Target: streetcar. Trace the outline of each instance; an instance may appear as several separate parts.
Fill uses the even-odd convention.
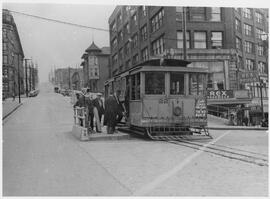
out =
[[[145,135],[152,139],[159,140],[170,138],[173,139],[183,138],[184,136],[199,135],[211,138],[207,128],[207,104],[206,91],[208,70],[203,68],[187,67],[191,62],[183,60],[173,59],[151,59],[133,67],[113,77],[105,82],[105,97],[113,93],[118,90],[121,90],[120,100],[125,108],[127,118],[126,123],[130,129],[137,130],[133,132]]]

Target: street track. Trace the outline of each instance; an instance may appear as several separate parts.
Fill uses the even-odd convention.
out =
[[[159,141],[167,142],[173,144],[180,145],[186,147],[192,148],[198,150],[199,150],[219,156],[237,160],[253,164],[260,166],[267,166],[268,168],[268,156],[264,154],[254,152],[235,148],[230,147],[213,143],[209,143],[204,141],[203,143],[198,141],[199,140],[194,139],[191,141],[186,140],[188,139],[175,139],[171,138],[171,140],[168,136],[168,138]],[[138,134],[142,134],[135,131],[137,130],[124,129],[120,129],[123,131],[127,133]]]
[[[261,166],[267,166],[268,168],[268,160],[267,155],[253,152],[239,149],[225,146],[216,144],[211,144],[210,142],[209,146],[207,146],[205,144],[197,142],[193,142],[182,140],[169,140],[169,139],[164,142],[166,142],[183,146],[210,153],[220,156],[245,162],[250,163]]]

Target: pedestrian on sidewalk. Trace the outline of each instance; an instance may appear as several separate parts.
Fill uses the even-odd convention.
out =
[[[111,93],[107,99],[105,101],[105,108],[104,121],[104,125],[108,126],[107,127],[107,132],[108,134],[112,134],[115,133],[115,127],[117,123],[118,104],[118,103],[114,95]]]
[[[93,102],[93,98],[90,92],[90,91],[89,87],[86,92],[85,98],[85,102],[87,109],[87,125],[89,128],[90,126],[89,131],[93,132],[94,128],[94,118],[93,107],[94,109]]]
[[[103,102],[101,98],[102,94],[101,93],[97,93],[97,95],[96,99],[93,100],[93,105],[95,110],[96,109],[98,117],[98,121],[96,121],[96,131],[99,133],[101,133],[101,124],[102,114],[103,116],[105,111],[104,109]]]
[[[15,93],[13,91],[13,101],[15,101]]]

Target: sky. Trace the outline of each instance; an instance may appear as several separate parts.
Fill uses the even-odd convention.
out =
[[[90,45],[93,40],[98,47],[109,46],[109,32],[95,30],[77,27],[43,20],[14,13],[12,13],[17,27],[24,52],[26,58],[32,58],[33,62],[38,64],[40,82],[44,82],[48,81],[48,73],[54,68],[78,67],[82,61],[81,56]],[[183,0],[179,1],[173,0],[159,0],[134,0],[130,1],[124,0],[94,0],[90,1],[78,0],[67,0],[63,1],[57,0],[37,1],[22,1],[6,1],[2,2],[2,8],[42,17],[54,19],[82,25],[100,28],[109,29],[108,20],[114,9],[117,4],[153,5],[176,5],[180,3],[184,5],[195,6],[203,6],[248,7],[269,7],[269,4],[264,4],[268,0],[247,1],[249,0],[217,0],[213,1],[195,0]]]
[[[59,68],[80,66],[82,60],[81,57],[85,50],[89,47],[93,40],[98,47],[109,46],[109,32],[94,30],[47,21],[35,18],[14,13],[12,13],[17,27],[24,52],[26,58],[32,58],[33,62],[38,64],[40,82],[44,82],[48,81],[48,74],[53,67]],[[65,4],[42,4],[22,3],[4,3],[2,7],[11,10],[58,20],[94,27],[109,29],[108,22],[109,17],[116,6],[110,5]]]

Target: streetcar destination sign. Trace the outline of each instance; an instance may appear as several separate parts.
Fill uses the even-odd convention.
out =
[[[207,94],[207,99],[225,99],[232,98],[234,97],[233,92],[233,90],[213,90],[209,91],[208,89]]]

